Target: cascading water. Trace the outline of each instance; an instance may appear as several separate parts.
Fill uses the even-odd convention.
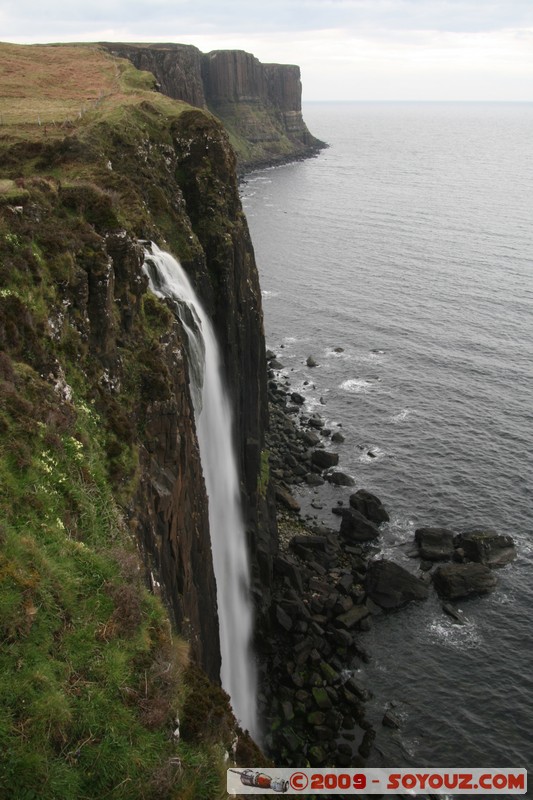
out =
[[[251,655],[252,613],[249,592],[249,568],[246,549],[246,540],[241,508],[238,472],[232,436],[232,416],[228,397],[223,385],[218,344],[212,327],[181,265],[170,255],[151,243],[145,250],[144,268],[153,294],[171,299],[188,338],[190,385],[195,415],[202,467],[208,496],[211,543],[217,592],[221,653],[221,683],[230,696],[234,712],[242,726],[257,736],[256,703],[256,677]]]

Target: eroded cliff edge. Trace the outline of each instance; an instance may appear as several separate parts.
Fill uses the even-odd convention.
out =
[[[209,110],[223,121],[238,156],[238,167],[241,171],[311,155],[326,145],[310,133],[303,119],[301,101],[302,90],[299,67],[295,65],[264,64],[248,52],[236,50],[219,50],[204,54],[194,46],[178,44],[140,44],[106,43],[102,45],[116,56],[127,58],[139,69],[149,71],[156,77],[160,90],[168,96]]]
[[[188,381],[183,330],[165,304],[149,293],[142,269],[144,240],[152,240],[181,259],[217,328],[234,409],[242,491],[258,603],[267,606],[275,535],[262,459],[267,409],[265,356],[260,293],[251,243],[238,195],[234,153],[224,128],[210,113],[170,99],[153,90],[153,78],[93,47],[2,46],[2,137],[0,144],[0,355],[1,503],[0,560],[3,601],[0,628],[8,647],[2,667],[10,723],[6,735],[11,754],[5,785],[51,797],[97,796],[125,783],[124,797],[174,797],[192,748],[198,744],[195,797],[213,797],[207,773],[221,758],[220,744],[230,746],[236,733],[224,699],[194,671],[180,697],[183,658],[160,608],[143,586],[164,597],[176,629],[186,636],[192,661],[217,682],[220,661],[215,592],[204,487]],[[185,743],[177,757],[173,732],[178,709]],[[132,541],[138,542],[144,568],[140,570]]]

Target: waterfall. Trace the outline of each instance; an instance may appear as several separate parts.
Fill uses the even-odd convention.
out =
[[[252,613],[249,591],[250,584],[246,540],[241,507],[238,471],[232,433],[232,416],[228,397],[223,384],[218,344],[211,324],[200,303],[184,270],[174,258],[152,243],[145,247],[144,269],[153,293],[171,300],[188,338],[190,386],[194,409],[201,460],[207,494],[212,553],[217,590],[221,653],[221,682],[231,699],[234,712],[242,727],[257,735],[256,706],[256,677],[251,655]]]

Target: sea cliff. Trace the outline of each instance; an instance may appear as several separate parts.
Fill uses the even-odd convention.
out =
[[[156,78],[161,92],[171,97],[211,111],[223,122],[238,156],[238,168],[241,172],[257,167],[310,156],[326,145],[309,132],[302,115],[301,100],[302,90],[299,66],[294,65],[264,64],[250,53],[236,50],[219,50],[204,54],[193,46],[178,44],[140,44],[104,43],[105,47],[114,55],[128,58],[137,68],[151,72]]]
[[[224,372],[233,405],[242,495],[258,612],[268,608],[276,530],[264,454],[267,415],[265,354],[260,293],[253,251],[237,191],[236,158],[226,130],[211,113],[157,92],[153,76],[95,46],[2,46],[0,174],[0,297],[1,553],[1,631],[7,647],[2,655],[3,705],[7,713],[2,745],[10,755],[0,780],[1,791],[44,798],[98,797],[122,787],[117,797],[214,797],[223,783],[223,749],[233,747],[237,761],[259,764],[262,756],[236,726],[226,695],[219,688],[220,651],[206,497],[189,386],[189,369],[183,328],[164,303],[148,292],[143,269],[143,240],[151,240],[180,258],[214,324],[224,356]]]

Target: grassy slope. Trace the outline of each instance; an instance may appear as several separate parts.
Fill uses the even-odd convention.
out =
[[[89,46],[0,46],[0,157],[9,150],[0,179],[0,323],[4,344],[0,349],[0,788],[0,796],[38,800],[69,798],[212,798],[224,795],[223,745],[229,745],[234,731],[225,696],[187,664],[186,645],[172,633],[164,607],[143,586],[137,551],[121,519],[119,502],[127,500],[135,480],[136,448],[119,426],[113,431],[91,383],[92,359],[75,326],[62,319],[63,288],[74,280],[74,253],[97,245],[94,232],[107,223],[135,233],[154,225],[149,211],[124,177],[106,169],[106,149],[117,133],[133,146],[140,133],[149,140],[153,126],[166,127],[185,107],[151,92],[152,77]],[[80,148],[80,158],[50,160],[44,177],[33,142],[63,148],[66,136]],[[158,347],[159,326],[152,299],[140,319],[147,350]],[[142,365],[126,353],[132,381],[126,402],[142,389]],[[183,736],[178,744],[171,737],[176,713],[181,716]],[[46,364],[62,364],[53,381],[46,377]],[[85,148],[100,153],[97,158],[85,159]]]

